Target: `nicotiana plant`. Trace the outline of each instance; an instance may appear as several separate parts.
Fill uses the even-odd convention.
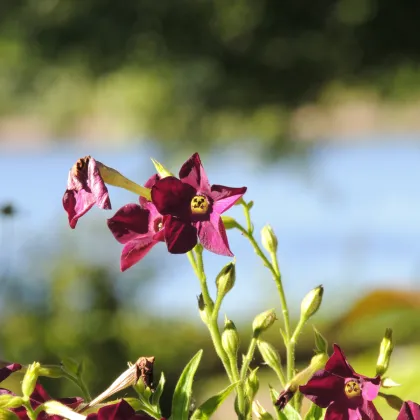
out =
[[[251,217],[252,202],[244,199],[247,188],[210,184],[197,152],[183,164],[177,177],[161,164],[152,159],[156,171],[142,186],[124,177],[121,173],[89,156],[79,159],[70,170],[63,203],[71,228],[75,229],[80,218],[96,204],[100,208],[110,210],[111,204],[107,184],[123,188],[138,195],[138,204],[128,204],[120,208],[106,223],[113,235],[123,246],[119,266],[123,272],[141,261],[156,244],[163,243],[171,254],[186,254],[201,290],[198,300],[199,314],[210,335],[215,350],[230,383],[227,387],[198,406],[192,405],[193,380],[203,354],[202,349],[197,352],[180,374],[172,399],[172,410],[168,418],[175,420],[208,420],[231,392],[235,394],[234,409],[239,420],[258,419],[271,420],[300,419],[315,420],[324,418],[328,420],[376,420],[383,419],[373,403],[376,398],[382,398],[394,409],[397,420],[420,419],[420,406],[412,401],[403,401],[396,396],[383,391],[399,385],[386,376],[393,348],[392,331],[387,329],[380,345],[375,377],[367,377],[354,371],[338,345],[334,344],[330,357],[327,342],[320,332],[314,328],[315,352],[307,366],[298,371],[295,365],[295,350],[303,328],[322,306],[323,286],[314,287],[302,300],[299,319],[295,326],[291,322],[277,255],[278,239],[269,224],[262,229],[260,243],[256,237]],[[165,378],[163,372],[156,384],[153,378],[154,357],[141,357],[131,365],[100,395],[92,399],[83,377],[82,365],[66,358],[59,366],[42,365],[36,362],[28,366],[13,363],[0,370],[0,382],[17,371],[24,371],[20,396],[6,389],[0,389],[0,419],[91,419],[104,420],[165,419],[160,409],[160,399],[164,390]],[[220,312],[225,296],[233,290],[236,278],[236,261],[230,248],[227,233],[229,229],[238,229],[271,274],[278,292],[281,316],[280,345],[267,342],[263,333],[277,321],[276,310],[270,309],[256,316],[252,324],[252,335],[245,355],[239,355],[239,336],[233,321],[227,318],[220,320]],[[257,350],[266,365],[273,370],[278,380],[276,387],[267,389],[273,404],[270,414],[256,398],[259,387],[259,366],[252,365]],[[40,376],[69,379],[79,387],[82,397],[55,399],[49,396],[38,382]],[[221,269],[215,280],[217,292],[215,296],[210,295],[204,262],[206,251],[232,258]],[[244,223],[223,214],[234,205],[242,206],[244,214]],[[128,387],[133,387],[138,397],[112,400],[112,395]],[[287,360],[281,360],[277,348],[283,347]],[[304,397],[309,401],[309,409],[302,410]]]

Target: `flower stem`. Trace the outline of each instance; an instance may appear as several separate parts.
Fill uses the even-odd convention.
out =
[[[90,402],[92,399],[89,391],[86,385],[83,380],[79,377],[76,377],[64,372],[64,377],[66,378],[75,384],[81,391],[85,402]]]
[[[244,358],[243,361],[240,374],[240,378],[242,382],[245,381],[247,372],[250,364],[254,355],[257,344],[257,340],[254,336],[251,340],[247,353]]]
[[[36,420],[37,418],[37,416],[30,403],[29,398],[28,400],[23,402],[23,404],[26,409],[26,413],[29,419],[32,420]]]

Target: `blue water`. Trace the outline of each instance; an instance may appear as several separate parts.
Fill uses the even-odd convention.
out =
[[[316,145],[303,157],[287,158],[268,166],[246,151],[230,150],[224,153],[217,152],[205,158],[204,163],[211,183],[248,187],[247,198],[256,201],[252,212],[257,235],[266,222],[272,225],[279,239],[279,258],[287,292],[295,304],[309,289],[322,283],[326,289],[324,305],[331,309],[345,309],[357,296],[378,287],[418,288],[420,273],[420,142],[390,139],[386,142],[347,143],[340,145]],[[89,154],[142,184],[154,170],[148,158],[169,159],[168,164],[175,173],[182,163],[161,155],[151,145],[117,151],[93,150],[82,147],[53,148],[37,152],[14,152],[0,149],[0,204],[12,200],[19,212],[12,225],[3,225],[2,244],[0,252],[1,269],[26,275],[30,273],[34,281],[41,281],[42,274],[49,271],[57,258],[65,252],[71,258],[83,258],[106,264],[118,271],[120,246],[109,233],[104,220],[122,205],[137,200],[131,193],[114,188],[110,188],[113,211],[107,212],[96,209],[81,220],[74,232],[69,228],[61,203],[69,169],[79,157]],[[169,255],[162,244],[153,251],[148,262],[156,266],[156,279],[147,287],[147,299],[137,297],[145,308],[163,316],[191,315],[192,319],[198,319],[195,296],[199,294],[199,288],[184,256]],[[231,247],[237,258],[237,285],[227,297],[222,311],[232,318],[251,319],[254,314],[271,306],[278,307],[274,286],[268,273],[261,265],[250,247],[238,232],[228,231]],[[132,283],[126,279],[138,276],[142,282],[145,271],[137,265],[129,272],[116,275],[116,286],[125,294]],[[205,254],[209,278],[213,278],[228,258]],[[229,214],[242,220],[240,208],[236,207]]]

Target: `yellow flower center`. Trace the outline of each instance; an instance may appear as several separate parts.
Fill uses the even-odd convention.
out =
[[[206,197],[197,195],[192,198],[190,206],[193,214],[197,214],[202,215],[207,213],[209,208],[209,203]]]
[[[351,380],[345,384],[345,393],[348,398],[352,398],[360,396],[362,391],[361,390],[360,385],[357,381]]]

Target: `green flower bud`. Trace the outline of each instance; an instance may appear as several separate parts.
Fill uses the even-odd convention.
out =
[[[376,366],[376,375],[383,376],[388,369],[390,360],[394,347],[392,339],[392,329],[386,328],[385,335],[381,342],[379,354]]]
[[[262,340],[258,340],[257,345],[260,353],[265,363],[272,369],[276,372],[279,377],[283,376],[282,372],[280,355],[275,348],[271,344],[266,341]]]
[[[0,408],[6,408],[11,409],[20,407],[23,403],[23,399],[21,397],[15,396],[11,394],[3,394],[1,395],[0,396]],[[0,418],[1,420],[1,415]]]
[[[222,335],[222,346],[224,350],[225,350],[229,357],[232,357],[236,359],[239,348],[239,343],[240,343],[238,334],[234,323],[226,318],[225,323],[224,329]]]
[[[307,320],[317,312],[322,302],[322,298],[324,290],[322,284],[311,291],[306,295],[302,301],[301,306],[301,319]]]
[[[316,354],[323,354],[321,353],[327,354],[328,350],[328,343],[327,341],[319,331],[314,327],[313,326],[315,338],[315,350]]]
[[[253,322],[253,327],[254,337],[257,337],[264,331],[271,327],[277,318],[274,309],[270,309],[256,316]]]
[[[277,252],[278,242],[277,238],[271,226],[267,224],[268,225],[265,225],[261,231],[261,238],[263,247],[271,254],[271,253],[275,253]]]
[[[257,372],[259,368],[257,366],[257,368],[251,371],[246,380],[245,385],[245,393],[251,402],[253,400],[257,393],[259,388],[259,380],[257,374]]]
[[[224,266],[218,275],[216,279],[217,293],[223,297],[232,289],[235,283],[236,277],[235,261],[233,261]]]
[[[29,365],[23,379],[22,384],[22,392],[24,397],[29,398],[33,391],[34,391],[39,374],[40,363],[38,362],[34,362],[33,364]]]
[[[151,157],[152,163],[153,163],[158,174],[163,178],[170,176],[174,176],[169,170],[164,167],[161,163],[156,160],[152,158]]]
[[[208,318],[207,313],[205,308],[206,306],[204,302],[204,299],[202,294],[201,293],[198,297],[198,303],[199,313],[202,320],[206,325],[208,321]]]
[[[224,216],[222,215],[221,217],[225,227],[225,229],[229,230],[230,229],[236,228],[238,225],[237,221],[233,218],[229,216]]]
[[[38,371],[38,375],[47,377],[52,378],[60,378],[65,376],[65,374],[62,366],[54,365],[41,365],[41,366]]]

